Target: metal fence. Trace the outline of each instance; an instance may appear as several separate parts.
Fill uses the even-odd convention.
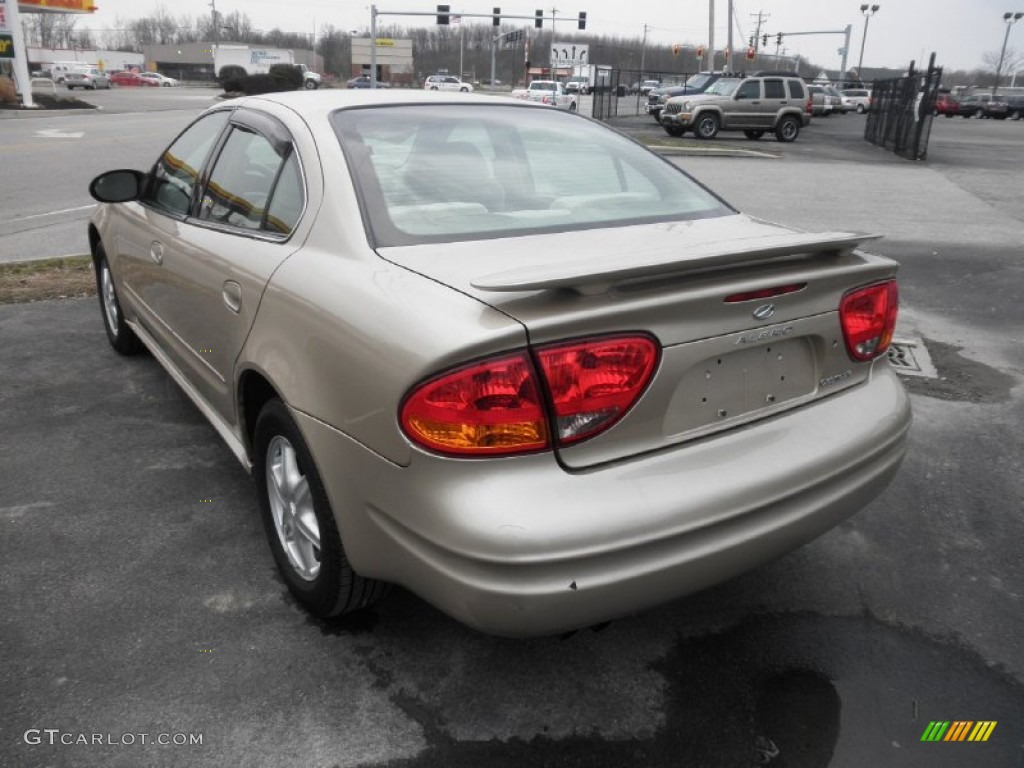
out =
[[[875,81],[872,88],[872,104],[868,114],[864,136],[867,141],[890,150],[903,157],[914,160],[926,160],[933,115],[933,110],[942,76],[942,67],[935,67],[935,55],[933,52],[926,72],[916,72],[912,61],[907,75],[899,78]]]

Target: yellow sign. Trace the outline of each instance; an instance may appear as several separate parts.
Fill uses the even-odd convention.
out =
[[[41,11],[79,13],[93,13],[98,9],[93,0],[17,0],[19,9],[24,12],[37,12]]]
[[[376,41],[376,47],[394,47],[396,42],[392,39],[382,38],[378,38]]]

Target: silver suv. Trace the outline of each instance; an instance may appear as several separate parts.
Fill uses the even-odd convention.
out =
[[[749,139],[758,140],[768,131],[772,131],[780,142],[790,142],[796,139],[802,127],[807,125],[811,118],[811,104],[807,88],[800,78],[784,76],[756,76],[744,78],[722,78],[702,94],[677,96],[668,100],[660,116],[660,122],[669,135],[678,137],[691,129],[699,139],[712,139],[722,130],[742,130]]]

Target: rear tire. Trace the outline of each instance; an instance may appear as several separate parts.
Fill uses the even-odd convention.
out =
[[[856,112],[859,114],[863,114],[865,112],[865,108],[863,104],[858,104],[856,108]]]
[[[780,142],[787,143],[795,141],[800,132],[800,124],[796,117],[790,115],[782,118],[775,130],[776,139]]]
[[[316,466],[293,416],[279,399],[271,399],[264,405],[256,422],[254,440],[254,475],[263,520],[272,553],[282,577],[295,599],[310,613],[321,618],[338,616],[370,606],[386,594],[389,587],[386,583],[361,577],[352,569],[342,543],[334,516]]]
[[[576,102],[570,102],[569,109],[568,111],[572,112],[576,112],[577,110],[577,106]]]
[[[693,130],[698,139],[709,140],[716,138],[720,128],[718,118],[712,114],[705,114],[698,117]]]
[[[103,245],[98,243],[94,251],[94,266],[96,274],[97,290],[105,330],[110,344],[119,354],[127,356],[136,354],[142,350],[142,343],[126,322],[123,315]]]

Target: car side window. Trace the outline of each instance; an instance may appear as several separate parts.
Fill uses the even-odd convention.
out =
[[[743,83],[737,90],[735,97],[738,100],[742,100],[759,99],[761,95],[760,86],[760,81],[752,80]]]
[[[192,196],[202,168],[216,140],[227,122],[229,114],[226,110],[203,117],[183,132],[164,153],[154,167],[152,178],[146,201],[172,214],[187,216],[190,212]]]
[[[768,99],[785,99],[786,96],[785,88],[782,79],[767,79],[764,81],[765,91],[765,97]]]
[[[265,228],[270,231],[281,234],[288,234],[294,229],[304,208],[305,200],[303,181],[297,158],[293,150],[289,155],[279,175],[268,210]]]
[[[248,127],[235,125],[214,163],[199,212],[199,219],[248,230],[263,230],[279,234],[288,234],[296,224],[304,206],[304,191],[298,162],[291,144],[282,142],[274,143]]]
[[[803,84],[796,80],[789,80],[788,83],[790,95],[790,99],[801,100],[806,98],[806,93]]]

